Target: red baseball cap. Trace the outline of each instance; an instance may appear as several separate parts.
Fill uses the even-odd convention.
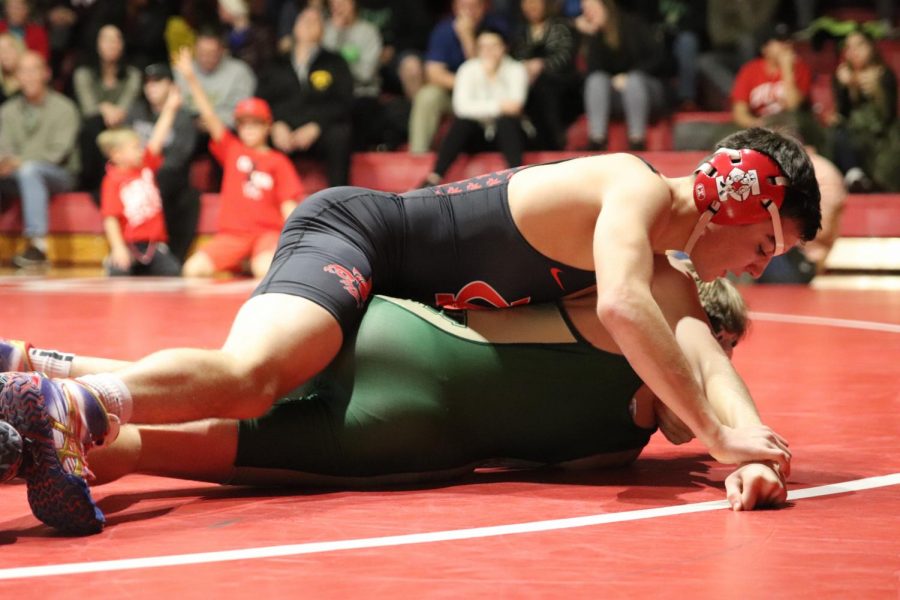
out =
[[[234,116],[235,120],[239,120],[243,118],[252,118],[264,121],[268,123],[272,123],[272,114],[268,103],[263,99],[256,97],[249,97],[240,101],[236,106],[234,112]]]

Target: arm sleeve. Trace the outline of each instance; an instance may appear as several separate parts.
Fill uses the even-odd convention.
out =
[[[229,148],[236,143],[239,143],[237,139],[231,131],[226,129],[224,134],[218,141],[216,140],[210,139],[209,148],[211,154],[224,168],[224,163],[227,157]]]
[[[129,66],[126,71],[125,80],[122,92],[116,103],[121,108],[127,111],[134,103],[141,93],[142,81],[142,77],[139,71],[134,66]]]
[[[360,54],[360,58],[357,67],[357,76],[360,81],[369,82],[374,81],[377,75],[382,48],[382,40],[377,28],[373,25],[366,23],[367,27],[365,28],[366,34],[364,39],[361,43]]]
[[[101,190],[101,215],[104,217],[117,217],[121,215],[122,211],[122,205],[118,193],[118,187],[115,182],[114,178],[107,175],[102,179]]]
[[[500,98],[488,96],[484,92],[483,79],[478,75],[481,68],[479,59],[472,59],[463,64],[458,70],[452,95],[452,103],[454,114],[459,117],[476,120],[483,120],[497,117],[500,113]]]
[[[155,173],[159,170],[163,163],[163,157],[159,154],[154,153],[149,148],[145,150],[143,160],[143,166],[151,169]]]
[[[197,137],[197,130],[190,115],[184,109],[180,109],[176,115],[175,121],[173,127],[173,135],[171,143],[164,147],[165,166],[172,168],[179,168],[188,164],[193,154],[196,145]]]
[[[65,99],[65,105],[53,114],[50,126],[51,132],[42,156],[39,158],[55,164],[62,164],[75,149],[80,122],[76,108],[70,100]]]
[[[279,203],[287,201],[298,201],[304,196],[304,189],[300,178],[296,170],[290,160],[284,155],[279,152],[279,160],[277,164],[276,181],[277,196]]]
[[[76,69],[73,75],[73,81],[74,95],[82,115],[85,117],[96,116],[99,112],[99,102],[94,91],[94,73],[87,67],[82,66]]]
[[[511,59],[505,59],[504,68],[509,72],[509,78],[508,80],[509,86],[505,91],[505,99],[514,101],[524,106],[526,102],[528,91],[528,78],[527,71],[522,63]]]
[[[14,129],[7,125],[0,127],[0,154],[9,155],[17,154],[17,145],[14,136]],[[0,109],[0,123],[7,123],[11,120],[13,112],[10,104],[4,104]]]
[[[810,68],[805,62],[799,61],[795,64],[795,81],[798,89],[806,101],[808,101],[810,96],[812,81],[812,76]]]
[[[732,90],[731,97],[731,103],[742,102],[749,103],[750,83],[750,70],[751,62],[741,67],[735,79]]]
[[[570,70],[573,65],[576,50],[575,35],[569,26],[562,22],[551,22],[547,35],[545,46],[548,53],[544,59],[545,70],[551,73],[564,73]]]

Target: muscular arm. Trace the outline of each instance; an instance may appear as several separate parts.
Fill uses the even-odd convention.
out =
[[[649,234],[668,207],[668,192],[659,188],[660,182],[654,181],[643,186],[634,183],[605,191],[602,210],[595,227],[593,249],[598,288],[597,315],[637,373],[667,406],[671,408],[711,450],[719,445],[720,424],[703,397],[703,393],[659,306],[651,294],[654,258]]]

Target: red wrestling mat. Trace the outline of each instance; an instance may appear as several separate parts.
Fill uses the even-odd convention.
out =
[[[790,485],[793,501],[785,509],[735,514],[724,509],[722,482],[730,469],[713,464],[696,443],[676,448],[656,436],[640,460],[629,469],[587,473],[480,473],[457,485],[362,492],[297,492],[238,489],[133,475],[94,492],[110,523],[102,534],[87,538],[62,538],[37,522],[28,510],[22,485],[0,486],[0,588],[11,597],[56,597],[65,594],[156,598],[165,593],[177,598],[244,597],[249,590],[261,597],[617,597],[799,597],[896,598],[900,584],[900,378],[900,297],[894,292],[759,288],[743,288],[756,317],[751,336],[736,352],[736,361],[768,423],[790,440],[795,456]],[[251,284],[7,278],[0,280],[2,335],[29,339],[40,346],[130,359],[169,345],[218,346]]]

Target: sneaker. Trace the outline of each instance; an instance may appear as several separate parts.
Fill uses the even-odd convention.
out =
[[[0,338],[0,372],[13,372],[30,371],[34,370],[29,357],[29,351],[32,345],[24,341]]]
[[[33,245],[29,245],[24,252],[13,257],[13,262],[17,267],[24,268],[45,266],[47,263],[47,256],[43,251]]]
[[[24,448],[24,443],[18,431],[8,423],[4,421],[0,421],[0,483],[3,483],[17,476],[17,474],[23,462]]]
[[[27,464],[20,468],[19,475],[25,479],[29,504],[34,515],[44,523],[65,533],[81,535],[96,533],[102,530],[106,518],[93,501],[86,479],[91,476],[84,455],[94,444],[101,444],[109,429],[109,419],[99,399],[86,387],[70,380],[52,380],[39,373],[0,373],[0,418],[14,427],[25,441]],[[88,410],[86,414],[81,415],[76,396],[80,396]]]

